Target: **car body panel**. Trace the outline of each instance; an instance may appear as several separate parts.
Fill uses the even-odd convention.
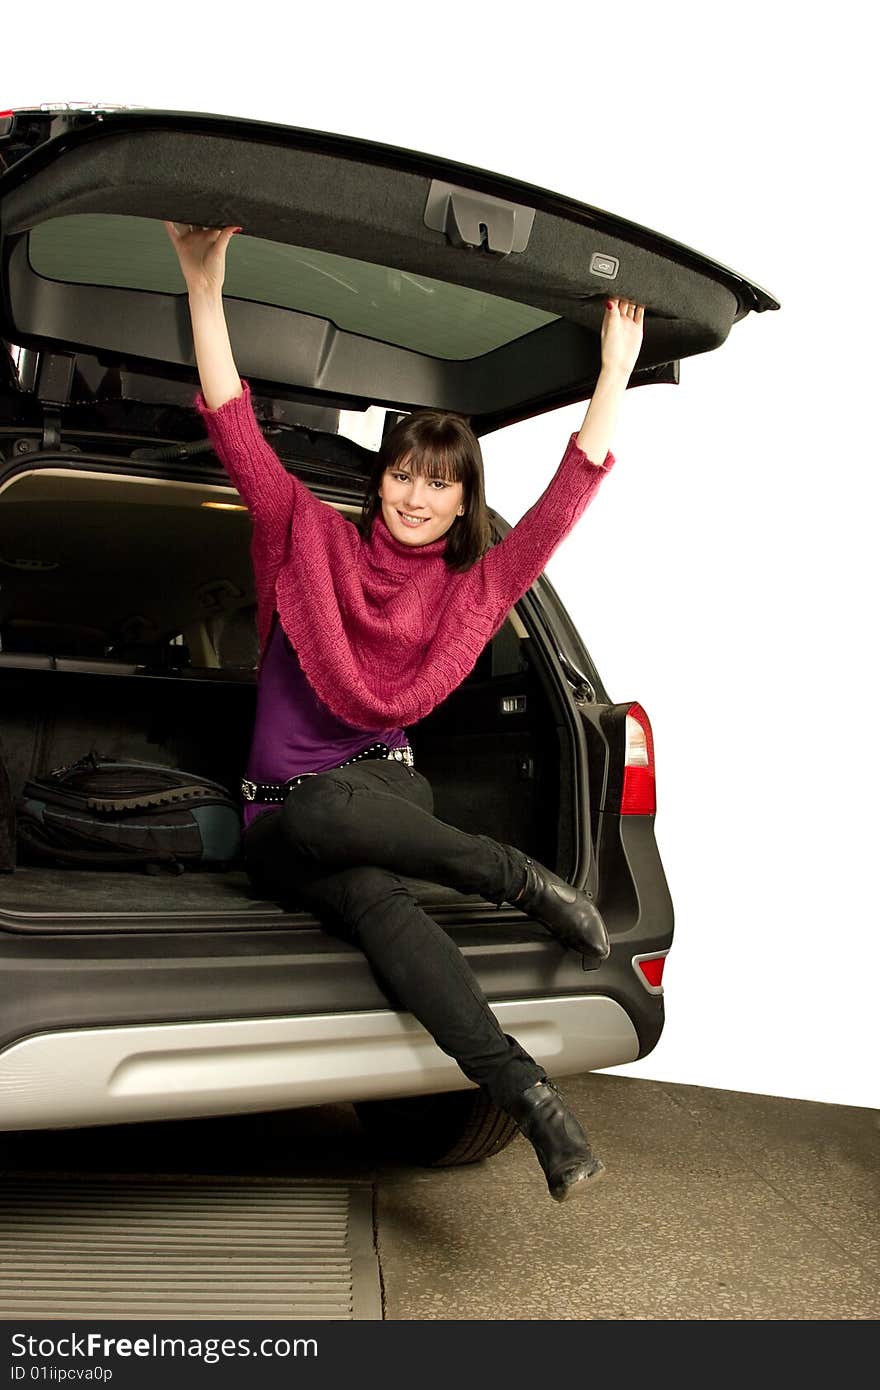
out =
[[[190,924],[183,913],[149,929],[127,928],[126,918],[30,922],[27,932],[7,913],[0,920],[0,1049],[35,1033],[93,1026],[215,1020],[291,1014],[292,1001],[301,1015],[364,1012],[387,1007],[387,1000],[361,950],[326,933],[311,915],[274,907],[274,921],[243,925],[238,914],[230,914],[226,922]],[[662,1003],[643,1000],[629,966],[632,953],[652,950],[655,938],[666,948],[672,939],[666,920],[650,920],[647,933],[634,932],[628,919],[621,947],[599,970],[586,970],[581,957],[553,940],[544,928],[513,909],[500,910],[481,903],[432,911],[463,953],[489,1000],[545,995],[606,993],[643,1013],[641,1051],[650,1050],[662,1021]],[[608,922],[612,939],[616,938],[613,915]]]

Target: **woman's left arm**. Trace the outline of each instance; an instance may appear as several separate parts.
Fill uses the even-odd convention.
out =
[[[608,301],[602,327],[602,366],[580,433],[572,435],[556,473],[542,495],[514,527],[469,570],[463,580],[469,602],[482,611],[491,610],[495,634],[512,606],[540,575],[555,550],[583,514],[615,460],[609,448],[620,404],[641,346],[644,308],[627,301]]]
[[[641,347],[643,334],[644,307],[627,300],[608,300],[601,330],[601,368],[599,377],[577,438],[578,447],[593,461],[600,463],[606,459],[613,435],[621,402]]]

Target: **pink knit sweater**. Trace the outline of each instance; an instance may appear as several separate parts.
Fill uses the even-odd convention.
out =
[[[214,449],[250,512],[253,525],[251,556],[255,575],[261,670],[274,608],[318,697],[342,720],[364,729],[417,723],[461,683],[514,604],[542,572],[553,552],[579,519],[615,460],[610,450],[601,466],[590,463],[572,434],[557,472],[540,498],[512,530],[465,573],[452,573],[444,563],[445,538],[415,548],[395,539],[378,513],[368,542],[362,539],[356,526],[287,471],[262,436],[251,406],[249,385],[242,380],[243,395],[210,412],[200,392],[195,403],[205,421]]]

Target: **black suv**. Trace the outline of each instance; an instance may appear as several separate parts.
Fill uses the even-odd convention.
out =
[[[463,412],[479,435],[592,394],[600,363],[599,329],[609,293],[646,304],[644,347],[630,385],[677,381],[680,358],[716,349],[746,313],[780,307],[764,290],[677,242],[554,193],[422,154],[316,132],[213,116],[122,108],[17,111],[0,117],[0,743],[13,797],[31,776],[72,762],[90,750],[182,768],[223,783],[237,797],[254,722],[257,652],[249,518],[210,448],[193,404],[197,386],[186,292],[162,221],[244,227],[229,248],[225,301],[233,348],[267,438],[287,466],[327,503],[357,516],[368,471],[384,432],[404,412],[426,405]],[[354,1101],[363,1120],[427,1163],[465,1162],[496,1152],[516,1132],[415,1021],[385,998],[364,958],[295,906],[259,898],[240,864],[173,877],[26,862],[0,878],[0,1129],[55,1128]],[[662,963],[672,941],[673,910],[654,835],[654,754],[649,718],[638,702],[613,703],[551,585],[542,577],[517,605],[464,684],[409,733],[417,764],[433,783],[440,818],[519,846],[595,896],[611,934],[612,956],[595,971],[518,910],[419,882],[419,899],[463,949],[502,1024],[556,1077],[636,1060],[654,1048],[663,1026]],[[597,602],[610,592],[597,575]]]

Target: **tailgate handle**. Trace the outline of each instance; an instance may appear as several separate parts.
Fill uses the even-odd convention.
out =
[[[472,190],[434,180],[430,184],[424,215],[425,225],[434,230],[444,233],[451,244],[460,247],[477,247],[503,257],[513,251],[522,252],[527,248],[536,210]]]

